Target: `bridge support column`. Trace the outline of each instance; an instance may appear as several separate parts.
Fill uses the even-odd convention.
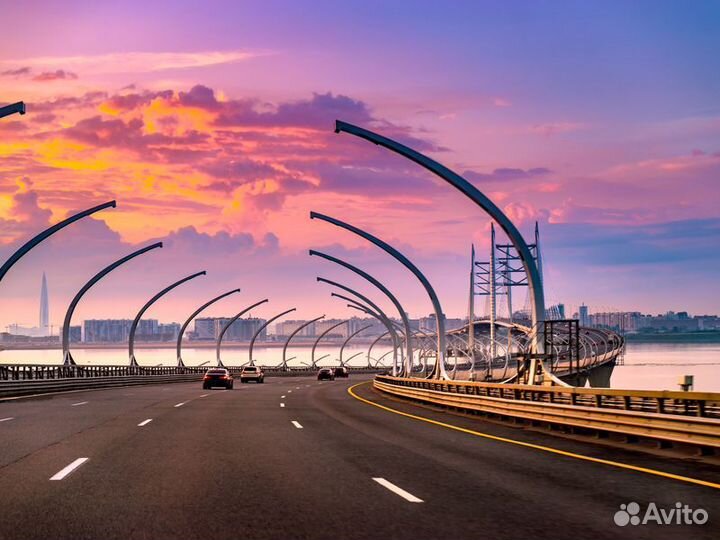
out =
[[[591,387],[596,388],[609,388],[610,384],[611,376],[615,366],[615,362],[609,362],[589,370],[588,379]]]

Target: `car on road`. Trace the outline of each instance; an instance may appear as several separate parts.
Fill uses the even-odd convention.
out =
[[[229,390],[233,389],[234,380],[232,375],[229,370],[222,368],[210,368],[205,374],[203,378],[203,389],[211,389],[212,387],[219,386],[223,387]]]
[[[324,380],[331,380],[331,381],[335,379],[335,374],[334,369],[330,368],[321,368],[318,372],[317,378],[319,381]]]
[[[339,366],[334,368],[334,376],[337,378],[348,378],[349,376],[349,371],[347,367],[343,366]]]
[[[257,383],[264,383],[264,373],[261,367],[254,366],[245,366],[242,370],[240,375],[240,379],[241,383],[245,383],[250,381],[254,381]]]

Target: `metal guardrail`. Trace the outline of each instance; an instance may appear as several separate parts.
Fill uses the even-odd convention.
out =
[[[61,365],[14,364],[0,365],[0,381],[17,381],[55,379],[68,379],[108,377],[147,376],[170,375],[197,374],[203,373],[207,368],[165,366],[147,367],[117,366],[103,366],[99,365],[91,366],[73,365],[69,366]]]
[[[617,390],[607,389],[550,387],[451,381],[436,381],[378,376],[374,379],[374,387],[384,392],[405,398],[446,407],[554,424],[707,447],[720,448],[720,393]]]
[[[119,376],[84,378],[56,379],[9,381],[0,381],[0,401],[4,398],[49,393],[128,386],[154,384],[160,384],[201,381],[201,373],[192,373],[194,374],[176,375],[128,376]]]
[[[13,381],[110,377],[145,376],[201,374],[216,366],[197,366],[183,367],[173,366],[135,367],[127,365],[118,366],[88,365],[75,365],[71,366],[59,365],[17,364],[1,364],[0,369],[0,381]],[[308,375],[316,373],[320,367],[314,369],[307,367],[292,367],[284,370],[278,367],[261,367],[267,375],[274,376]],[[353,373],[377,373],[385,370],[360,367],[348,369]],[[242,366],[224,366],[236,375],[242,370]]]
[[[209,367],[183,367],[167,366],[145,367],[117,366],[76,366],[40,365],[0,365],[0,400],[7,397],[24,396],[36,394],[91,389],[96,389],[136,385],[199,381]],[[263,368],[267,377],[314,376],[318,370],[304,367],[284,370],[277,368]],[[351,372],[356,374],[369,373],[377,373],[381,370],[364,368],[350,368]],[[238,376],[243,367],[227,367],[234,375]]]

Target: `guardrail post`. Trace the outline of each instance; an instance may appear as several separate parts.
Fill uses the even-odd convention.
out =
[[[663,413],[664,411],[664,399],[660,397],[658,397],[657,400],[656,412],[659,413]]]

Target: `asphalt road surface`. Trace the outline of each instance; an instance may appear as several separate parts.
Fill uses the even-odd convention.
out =
[[[720,538],[720,468],[686,459],[672,459],[558,437],[554,435],[430,410],[383,397],[365,383],[348,390],[367,378],[321,382],[308,378],[272,378],[262,385],[236,383],[234,391],[202,390],[200,383],[110,389],[0,402],[0,539],[316,539],[511,539]],[[616,525],[613,519],[621,504],[639,503],[641,518],[650,502],[669,512],[678,503],[708,512],[705,525]],[[404,412],[440,423],[429,422],[397,413]],[[501,440],[479,436],[477,432],[507,439]],[[613,463],[601,463],[583,458],[599,458]]]

